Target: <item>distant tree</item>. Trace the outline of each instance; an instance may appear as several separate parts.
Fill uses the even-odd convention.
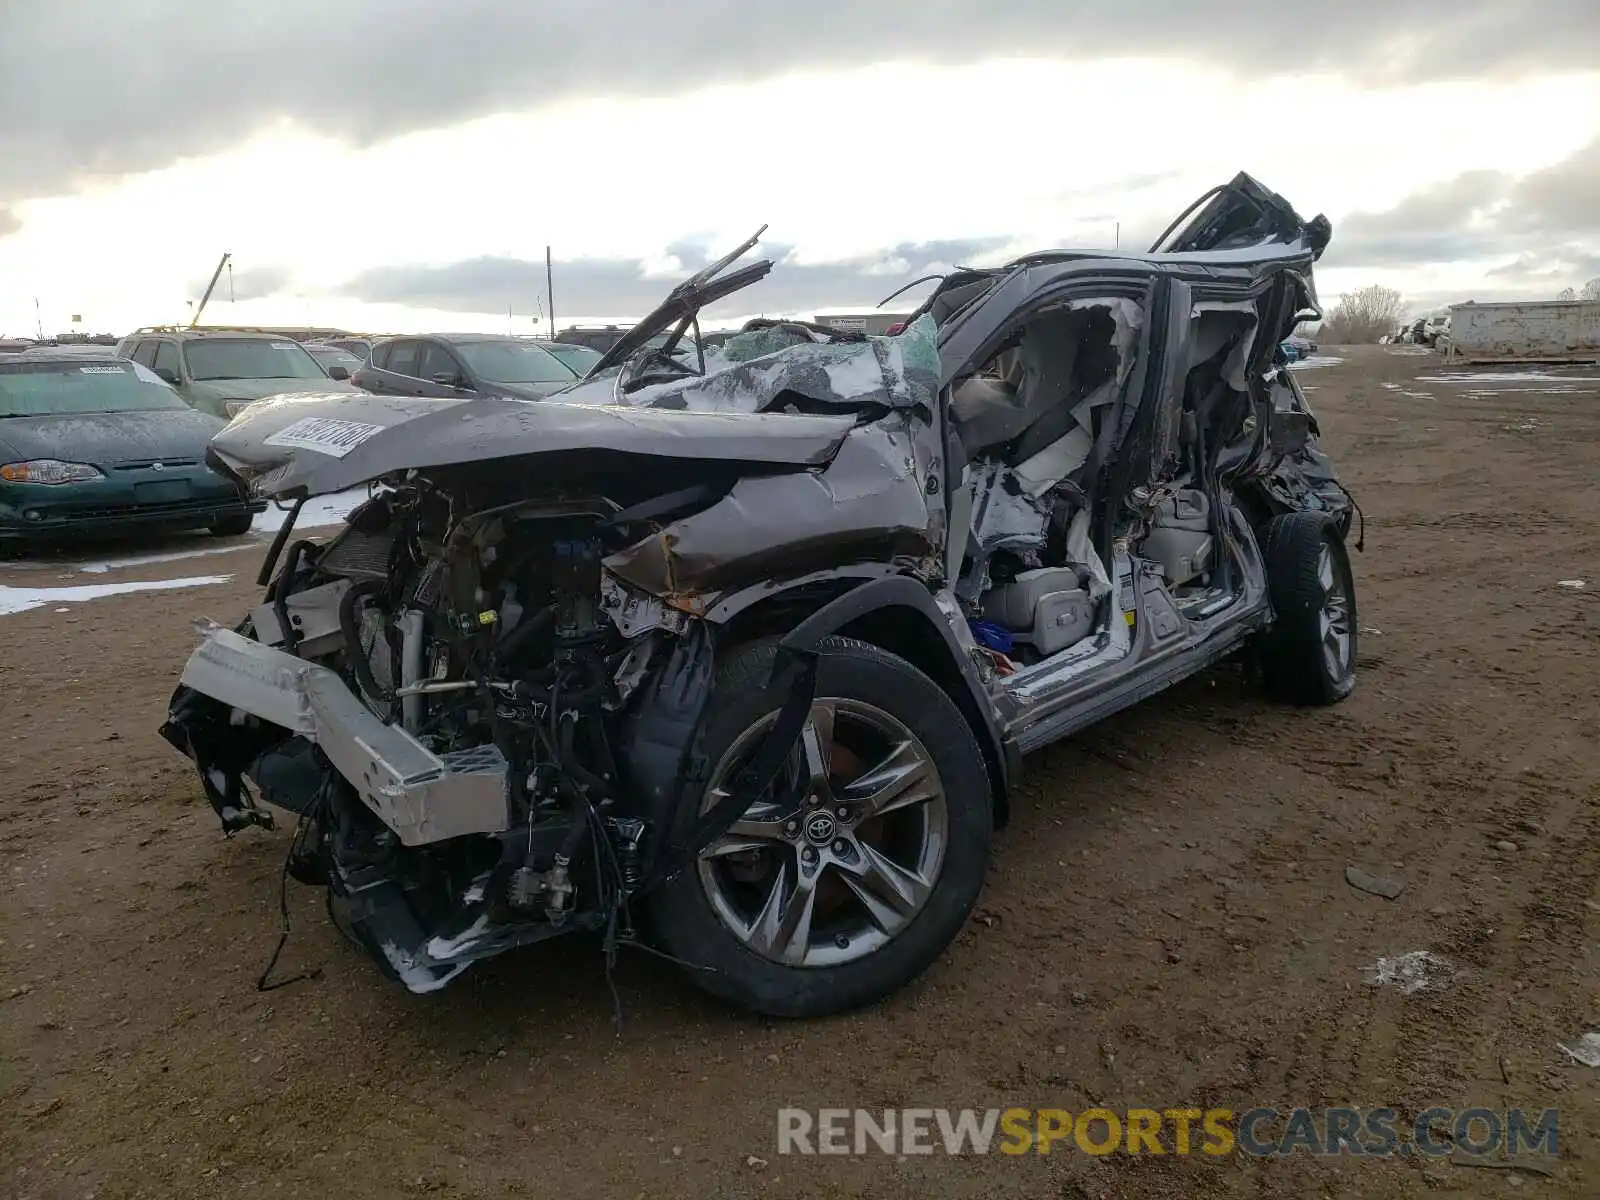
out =
[[[1600,277],[1590,280],[1583,285],[1579,297],[1582,301],[1600,301]]]
[[[1381,285],[1371,285],[1344,295],[1323,324],[1321,341],[1330,344],[1353,344],[1376,343],[1380,337],[1393,332],[1401,322],[1403,298],[1397,290]]]
[[[1569,286],[1563,289],[1556,297],[1557,301],[1570,302],[1576,300],[1577,296],[1575,289]]]

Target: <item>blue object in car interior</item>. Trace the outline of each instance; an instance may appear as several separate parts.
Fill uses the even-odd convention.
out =
[[[1003,654],[1009,654],[1014,646],[1012,633],[996,623],[969,618],[969,626],[976,641],[987,648]]]

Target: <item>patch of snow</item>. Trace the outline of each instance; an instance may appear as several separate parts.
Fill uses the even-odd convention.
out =
[[[0,585],[0,615],[10,615],[61,602],[83,602],[109,596],[138,592],[180,589],[229,582],[231,575],[191,577],[156,581],[147,581],[51,588],[25,588]]]
[[[451,937],[432,937],[425,949],[429,959],[438,962],[459,956],[473,947],[488,928],[488,915],[480,914],[468,928]],[[456,969],[464,969],[465,964],[460,964]]]
[[[426,994],[441,989],[463,971],[468,964],[463,963],[451,965],[443,974],[436,977],[426,968],[418,966],[412,955],[392,943],[384,942],[380,947],[402,983],[413,993]]]
[[[296,522],[297,530],[344,523],[350,511],[369,498],[368,488],[361,487],[308,500]],[[275,533],[282,526],[289,513],[270,502],[265,511],[256,515],[251,529],[263,533]]]
[[[1380,385],[1383,389],[1397,391],[1401,390],[1401,385],[1391,382],[1384,382]]]
[[[1586,581],[1579,579],[1558,580],[1557,586],[1568,590],[1583,590],[1586,586]]]
[[[1456,967],[1450,960],[1426,950],[1417,950],[1391,957],[1381,957],[1371,966],[1366,969],[1366,982],[1372,985],[1394,987],[1404,995],[1412,995],[1422,991],[1442,988],[1456,976]]]
[[[1600,1068],[1600,1033],[1590,1031],[1580,1036],[1576,1050],[1558,1042],[1557,1047],[1576,1061],[1591,1068]]]
[[[120,569],[177,561],[185,559],[232,552],[249,547],[248,543],[244,545],[237,544],[125,557],[77,564],[74,568],[78,572],[100,574]]]
[[[1291,371],[1300,371],[1330,367],[1343,363],[1344,358],[1337,356],[1313,355],[1288,365]]]
[[[1600,382],[1600,376],[1578,376],[1539,371],[1477,371],[1473,372],[1451,372],[1439,375],[1418,377],[1417,382],[1443,383],[1461,386],[1472,384],[1529,383],[1591,384]]]

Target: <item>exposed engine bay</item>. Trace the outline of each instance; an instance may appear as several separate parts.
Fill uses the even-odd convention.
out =
[[[303,818],[290,873],[304,882],[329,884],[335,919],[413,991],[439,987],[474,959],[579,926],[629,937],[625,901],[668,866],[662,840],[643,846],[647,823],[667,821],[688,733],[707,689],[712,650],[706,630],[608,574],[601,557],[636,538],[628,513],[591,497],[471,507],[471,489],[451,493],[420,477],[409,485],[383,490],[352,513],[346,530],[325,546],[299,541],[289,548],[270,595],[235,633],[214,631],[184,675],[192,711],[179,714],[189,743],[207,739],[205,787],[228,830],[272,822],[258,798]],[[306,713],[281,712],[282,693],[255,688],[240,659],[281,685],[281,672],[294,672]],[[658,694],[643,713],[628,704],[648,676]],[[629,771],[612,747],[624,742],[639,748]],[[231,736],[208,739],[208,726],[228,721]],[[705,502],[690,491],[682,507]],[[672,515],[657,504],[652,520]]]

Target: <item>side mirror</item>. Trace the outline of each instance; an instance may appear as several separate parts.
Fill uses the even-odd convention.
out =
[[[336,365],[328,368],[328,374],[331,379],[338,381],[347,381],[350,377],[350,373],[348,369],[341,365]]]
[[[153,373],[165,382],[175,387],[180,384],[180,379],[176,371],[168,367],[158,367],[153,369]]]

